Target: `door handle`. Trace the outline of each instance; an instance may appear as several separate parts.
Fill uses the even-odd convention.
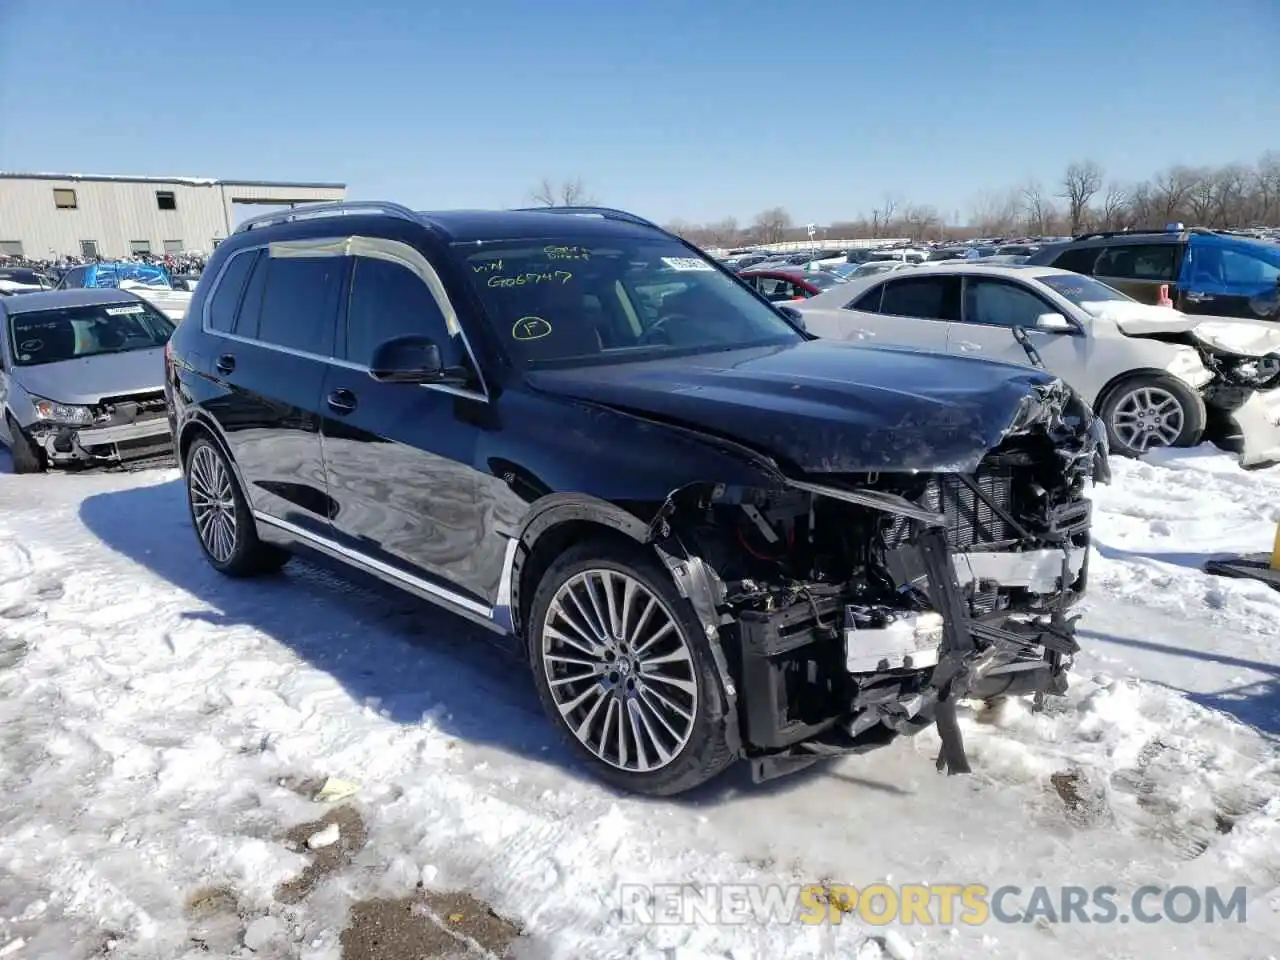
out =
[[[216,360],[215,365],[217,371],[223,374],[229,374],[234,371],[236,365],[234,356],[230,354],[223,354]]]
[[[327,405],[336,412],[345,414],[354,411],[357,405],[356,395],[348,389],[342,388],[332,391],[327,398]]]
[[[979,344],[967,341],[958,341],[957,345],[962,352],[967,352],[980,351],[981,347]]]
[[[1214,299],[1213,295],[1197,293],[1188,293],[1183,295],[1183,298],[1186,302],[1197,303],[1208,301]]]

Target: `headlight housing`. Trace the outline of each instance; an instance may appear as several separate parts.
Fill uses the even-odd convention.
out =
[[[62,424],[80,426],[88,425],[94,422],[94,415],[92,410],[86,406],[64,404],[42,398],[32,397],[31,401],[36,413],[41,420]]]

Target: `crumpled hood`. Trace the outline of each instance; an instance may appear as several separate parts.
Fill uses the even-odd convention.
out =
[[[15,367],[12,372],[13,378],[28,394],[66,404],[85,405],[94,404],[104,397],[137,392],[162,390],[164,382],[163,347],[100,355],[28,367]]]
[[[1253,357],[1280,354],[1280,328],[1275,324],[1243,318],[1219,318],[1207,319],[1190,316],[1175,309],[1134,302],[1087,303],[1084,308],[1093,316],[1116,324],[1123,334],[1135,337],[1186,334],[1210,348],[1218,351]]]
[[[698,429],[744,444],[807,473],[887,471],[968,472],[1012,430],[1045,413],[1044,393],[1064,389],[1054,377],[1022,366],[894,347],[870,347],[817,339],[791,346],[729,351],[690,357],[531,372],[526,377],[532,388]]]

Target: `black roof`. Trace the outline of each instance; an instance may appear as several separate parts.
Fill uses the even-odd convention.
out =
[[[585,238],[629,237],[633,238],[654,237],[654,228],[601,216],[522,210],[456,210],[417,212],[421,219],[454,242],[508,239],[534,239],[569,235]]]

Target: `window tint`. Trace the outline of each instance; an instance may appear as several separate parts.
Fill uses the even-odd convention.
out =
[[[1177,248],[1174,243],[1158,245],[1142,245],[1138,244],[1108,247],[1099,258],[1093,272],[1101,277],[1172,283],[1176,279]]]
[[[270,344],[324,356],[332,356],[336,312],[344,271],[349,261],[342,257],[268,257],[262,260],[267,271],[256,338]]]
[[[1258,290],[1276,285],[1280,277],[1280,249],[1268,256],[1243,249],[1233,249],[1204,246],[1195,248],[1192,254],[1191,283],[1198,290],[1214,292],[1232,292]]]
[[[886,284],[880,310],[882,314],[929,319],[950,319],[953,310],[947,296],[951,285],[946,277],[931,277],[927,278],[913,277],[914,278],[893,280]]]
[[[345,354],[347,360],[366,366],[370,364],[375,347],[387,339],[408,334],[427,335],[439,346],[443,362],[450,366],[460,362],[457,346],[449,335],[444,315],[432,294],[421,278],[406,267],[376,258],[356,257],[347,316]]]
[[[966,322],[1013,328],[1019,326],[1029,329],[1035,328],[1039,315],[1057,311],[1045,301],[1026,289],[1011,283],[994,280],[967,278],[965,282],[965,307],[964,318]]]
[[[1096,247],[1074,247],[1063,250],[1051,263],[1055,268],[1067,270],[1091,276],[1095,272],[1094,267],[1101,251]]]
[[[212,330],[225,333],[233,332],[236,312],[249,272],[255,261],[256,255],[253,251],[236,255],[231,258],[217,283],[208,308],[209,325]]]
[[[846,309],[856,310],[865,312],[876,313],[880,312],[881,299],[885,285],[880,285],[874,287],[859,298],[846,305]]]

